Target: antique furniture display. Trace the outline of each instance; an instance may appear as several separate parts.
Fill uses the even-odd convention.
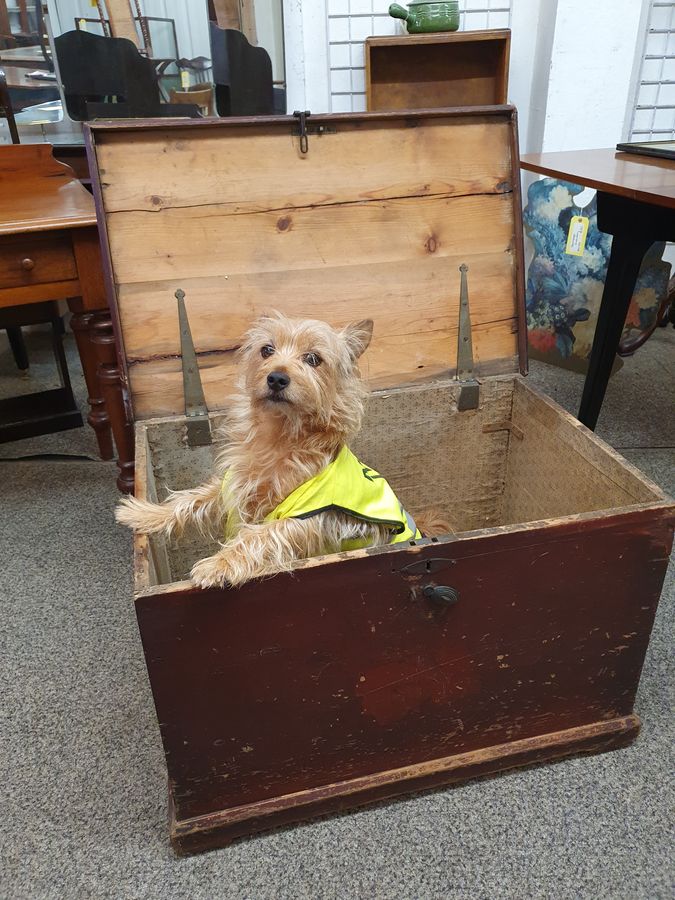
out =
[[[444,107],[501,104],[506,103],[508,82],[510,47],[510,30],[493,30],[405,36],[370,37],[366,41],[366,81],[367,109],[374,110],[416,109]]]
[[[522,169],[597,189],[597,220],[600,231],[613,235],[611,253],[578,418],[590,428],[595,428],[619,345],[641,265],[646,254],[656,241],[675,241],[675,160],[646,158],[609,149],[524,155],[521,160]]]
[[[93,199],[68,167],[54,160],[51,146],[44,144],[7,145],[0,148],[0,308],[26,306],[60,299],[67,300],[72,316],[71,325],[75,335],[89,395],[90,412],[87,420],[95,430],[102,459],[112,459],[111,424],[114,430],[118,453],[123,453],[126,423],[122,401],[119,373],[115,372],[117,382],[106,385],[108,406],[97,376],[99,360],[111,363],[109,350],[97,351],[94,339],[106,326],[110,331],[110,320],[102,277],[99,241]],[[125,459],[120,459],[121,487],[125,487]]]
[[[416,790],[560,756],[620,747],[639,733],[633,703],[670,552],[675,508],[663,492],[583,426],[517,375],[526,372],[522,222],[515,111],[509,106],[470,109],[222,120],[92,123],[86,127],[110,290],[137,431],[136,495],[155,500],[204,481],[213,471],[215,448],[208,440],[207,414],[214,434],[232,393],[236,351],[251,320],[271,306],[293,316],[324,318],[336,326],[371,316],[376,329],[361,367],[372,389],[365,426],[352,449],[387,478],[407,510],[440,509],[455,526],[453,535],[309,559],[290,572],[234,589],[196,589],[188,579],[191,563],[213,551],[196,533],[174,540],[135,537],[135,606],[169,772],[172,843],[182,854],[221,845],[238,836]],[[175,292],[182,289],[208,410],[195,417],[191,389],[185,392]]]

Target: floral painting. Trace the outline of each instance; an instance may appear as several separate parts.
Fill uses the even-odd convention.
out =
[[[531,243],[532,258],[527,271],[526,305],[529,345],[533,356],[567,366],[574,361],[583,364],[589,357],[611,249],[612,237],[598,230],[596,197],[581,211],[573,201],[585,189],[577,185],[548,178],[533,182],[528,191],[528,202],[524,212],[525,232]],[[671,266],[661,259],[665,244],[654,244],[644,260],[627,318],[624,338],[635,336],[653,325],[662,299],[666,295]],[[585,249],[582,257],[565,254],[570,221],[577,214],[586,216],[590,219]]]

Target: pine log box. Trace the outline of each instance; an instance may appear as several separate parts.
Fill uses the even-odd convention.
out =
[[[561,408],[526,384],[522,224],[515,109],[494,107],[314,116],[303,127],[292,117],[191,121],[99,122],[85,126],[110,294],[136,426],[136,495],[161,500],[168,490],[194,486],[213,470],[214,446],[188,446],[175,290],[182,288],[213,431],[231,397],[237,346],[252,319],[272,308],[341,325],[370,315],[376,328],[362,367],[372,389],[367,420],[353,450],[387,477],[407,509],[441,508],[456,528],[453,535],[309,559],[288,573],[233,589],[196,589],[186,577],[192,563],[213,550],[195,533],[175,542],[135,537],[135,607],[168,768],[171,841],[179,854],[201,851],[258,831],[414,791],[557,757],[616,748],[636,738],[640,723],[633,706],[672,543],[675,506],[658,487]],[[461,272],[467,264],[476,393],[474,408],[463,408],[465,384],[457,379]],[[454,589],[457,603],[439,602],[438,585]]]

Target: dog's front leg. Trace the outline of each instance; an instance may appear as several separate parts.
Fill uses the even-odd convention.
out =
[[[194,583],[200,587],[223,586],[227,584],[237,586],[250,580],[289,570],[296,560],[318,555],[325,551],[326,537],[320,515],[306,519],[284,519],[256,525],[244,525],[234,539],[225,544],[217,554],[197,562],[192,569],[191,576]]]

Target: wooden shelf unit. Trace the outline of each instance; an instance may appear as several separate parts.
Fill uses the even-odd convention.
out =
[[[390,110],[489,105],[500,105],[507,102],[508,79],[511,31],[501,30],[450,32],[432,34],[371,37],[366,40],[366,86],[368,110]]]

